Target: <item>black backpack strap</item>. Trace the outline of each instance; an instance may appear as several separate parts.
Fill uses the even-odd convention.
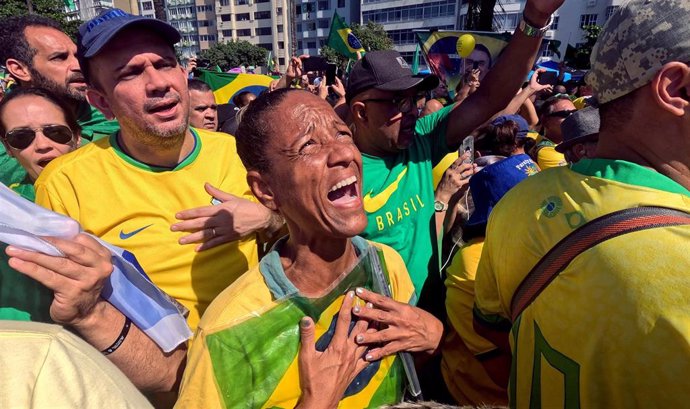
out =
[[[595,246],[612,238],[637,231],[661,227],[684,225],[690,225],[690,214],[686,212],[668,208],[647,206],[621,210],[600,217],[589,222],[572,232],[555,245],[532,269],[519,285],[511,300],[511,314],[513,323],[520,315],[537,297],[578,255]]]

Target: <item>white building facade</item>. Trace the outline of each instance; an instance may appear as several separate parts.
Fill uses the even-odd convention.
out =
[[[623,0],[578,0],[576,1],[567,1],[556,13],[550,29],[545,35],[545,39],[561,41],[560,50],[561,56],[564,57],[568,44],[576,47],[585,42],[583,26],[596,25],[603,26],[616,9],[620,6]],[[498,0],[494,12],[494,30],[498,32],[508,31],[513,32],[519,24],[526,0]],[[464,29],[468,5],[464,4],[460,10],[458,29]],[[559,59],[550,51],[546,48],[541,55],[543,59]]]

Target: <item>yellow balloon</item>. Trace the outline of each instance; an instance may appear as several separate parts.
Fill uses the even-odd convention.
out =
[[[464,34],[459,37],[456,45],[458,54],[463,58],[467,57],[471,54],[474,49],[476,44],[475,39],[471,34]]]

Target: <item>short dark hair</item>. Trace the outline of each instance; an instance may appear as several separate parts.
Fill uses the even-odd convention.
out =
[[[283,88],[270,93],[264,92],[255,100],[247,106],[246,111],[243,115],[236,132],[236,138],[237,150],[241,160],[246,169],[264,172],[269,169],[269,164],[265,157],[265,149],[267,141],[271,138],[272,122],[266,119],[266,115],[274,111],[283,101],[289,92],[301,92],[308,93],[308,91]]]
[[[476,143],[476,149],[482,152],[483,156],[489,154],[499,155],[509,157],[516,148],[524,144],[524,140],[519,143],[517,136],[519,128],[518,124],[512,120],[508,120],[499,125],[487,125],[479,130],[479,136]]]
[[[565,94],[557,94],[547,99],[540,107],[539,110],[540,110],[539,114],[540,118],[546,115],[550,115],[553,111],[553,107],[558,101],[566,100],[570,101],[570,97]]]
[[[196,90],[194,91],[207,92],[212,91],[211,87],[205,82],[201,80],[197,79],[189,79],[188,82],[188,87],[189,91]]]
[[[18,87],[6,95],[0,102],[0,118],[5,108],[12,100],[26,96],[37,96],[43,98],[57,106],[63,113],[65,117],[66,123],[75,135],[82,130],[77,121],[73,110],[65,101],[46,89],[33,87]],[[0,121],[0,135],[4,136],[6,134],[7,130],[1,120]]]
[[[482,44],[476,44],[474,50],[480,51],[486,53],[489,59],[489,66],[486,68],[488,69],[492,68],[493,62],[493,58],[491,53],[487,47]]]
[[[60,24],[54,20],[40,15],[29,15],[15,16],[0,20],[0,64],[5,65],[7,60],[11,58],[15,59],[29,67],[33,67],[32,60],[36,53],[35,49],[31,48],[25,34],[26,27],[47,27],[62,31]]]

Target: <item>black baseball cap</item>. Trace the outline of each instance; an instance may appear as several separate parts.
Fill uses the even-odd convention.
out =
[[[112,40],[116,35],[126,28],[134,26],[140,26],[155,32],[168,41],[171,46],[180,41],[181,37],[178,31],[166,22],[152,18],[128,14],[121,9],[113,8],[104,10],[96,17],[80,25],[78,32],[77,45],[78,49],[77,54],[84,76],[88,76],[88,70],[85,68],[88,63],[88,59],[98,54],[108,42]]]
[[[440,80],[434,74],[422,77],[414,76],[409,66],[398,51],[390,50],[382,51],[374,51],[366,53],[363,58],[354,65],[349,77],[346,95],[348,101],[367,89],[374,88],[380,90],[398,92],[407,91],[415,88],[423,91],[432,90],[438,86]]]

